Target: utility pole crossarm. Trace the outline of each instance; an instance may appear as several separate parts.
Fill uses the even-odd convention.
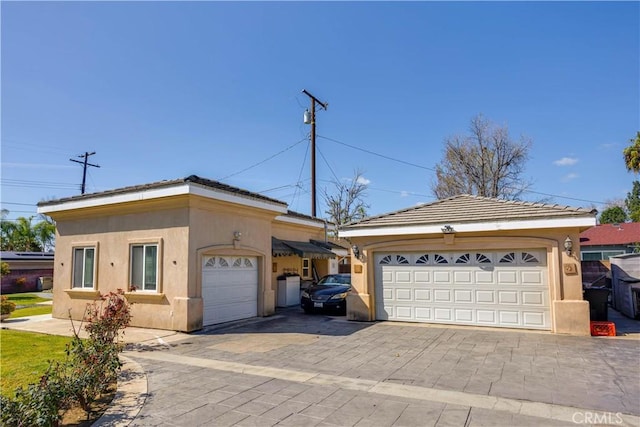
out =
[[[321,105],[326,111],[328,107],[328,103],[324,103],[317,98],[306,90],[307,89],[303,89],[302,92],[303,93],[308,96],[314,101],[320,105]]]
[[[83,178],[81,188],[81,194],[85,193],[87,167],[92,166],[90,167],[95,167],[99,168],[101,166],[94,164],[88,163],[88,160],[89,156],[96,154],[96,152],[85,152],[85,154],[77,156],[80,158],[84,158],[84,161],[80,161],[75,159],[69,159],[70,161],[82,164],[83,166]]]

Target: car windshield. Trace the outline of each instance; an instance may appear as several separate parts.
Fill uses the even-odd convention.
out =
[[[350,284],[350,276],[346,275],[332,275],[330,276],[326,276],[321,279],[318,283],[318,285],[323,286],[331,286],[345,284]]]

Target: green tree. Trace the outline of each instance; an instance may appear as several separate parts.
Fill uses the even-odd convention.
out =
[[[52,220],[42,216],[42,220],[34,225],[32,224],[34,217],[20,217],[13,221],[7,220],[4,216],[0,221],[0,246],[2,251],[13,251],[40,252],[52,248],[55,235],[55,225]]]
[[[624,209],[620,206],[611,206],[602,211],[600,218],[600,223],[603,224],[622,223],[626,221],[627,215]]]
[[[360,220],[366,217],[369,206],[364,201],[368,184],[361,171],[356,170],[353,178],[347,181],[332,181],[334,187],[334,191],[330,192],[325,189],[323,197],[327,207],[325,212],[328,216],[330,221],[337,225],[345,224]]]
[[[628,193],[626,198],[625,203],[629,217],[633,222],[640,222],[640,181],[635,180],[633,184],[632,190]]]
[[[516,140],[511,137],[506,126],[499,127],[481,115],[472,118],[468,135],[448,137],[445,141],[444,159],[436,167],[436,181],[431,186],[432,192],[439,200],[460,194],[468,194],[512,200],[516,200],[531,185],[522,176],[532,143],[530,139],[523,136]]]
[[[623,150],[623,154],[626,167],[628,171],[636,173],[640,173],[640,131],[638,131],[635,138],[630,139],[631,145]]]

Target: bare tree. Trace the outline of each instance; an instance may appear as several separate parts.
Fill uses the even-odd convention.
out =
[[[496,125],[479,114],[471,120],[469,134],[464,136],[455,136],[445,139],[444,159],[436,168],[436,182],[432,183],[431,190],[438,200],[460,194],[468,194],[512,200],[516,200],[532,183],[523,180],[522,175],[532,142],[529,138],[522,136],[517,142],[512,139],[506,126],[501,127]]]
[[[331,221],[337,225],[345,224],[360,220],[366,217],[369,205],[364,202],[364,197],[366,197],[367,183],[360,170],[355,170],[353,179],[342,181],[332,181],[334,188],[332,193],[325,189],[323,195],[324,200],[327,207],[325,212]]]

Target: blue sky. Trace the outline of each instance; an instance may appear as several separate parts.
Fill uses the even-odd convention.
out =
[[[317,174],[319,194],[334,179],[349,179],[358,168],[370,184],[366,200],[373,215],[434,201],[430,188],[446,137],[466,132],[471,118],[480,113],[498,124],[508,126],[514,139],[526,135],[534,141],[523,177],[534,183],[524,199],[535,201],[544,197],[557,204],[601,207],[605,201],[624,198],[637,177],[625,171],[621,151],[640,128],[640,3],[636,2],[186,2],[2,2],[1,6],[1,124],[2,208],[10,211],[9,218],[35,215],[36,202],[79,194],[83,167],[68,160],[86,152],[97,152],[88,160],[101,168],[88,168],[87,192],[94,192],[197,174],[285,201],[295,211],[310,214],[309,127],[301,120],[310,100],[300,91],[306,89],[330,106],[317,113]],[[324,205],[319,197],[318,214],[323,217]]]

